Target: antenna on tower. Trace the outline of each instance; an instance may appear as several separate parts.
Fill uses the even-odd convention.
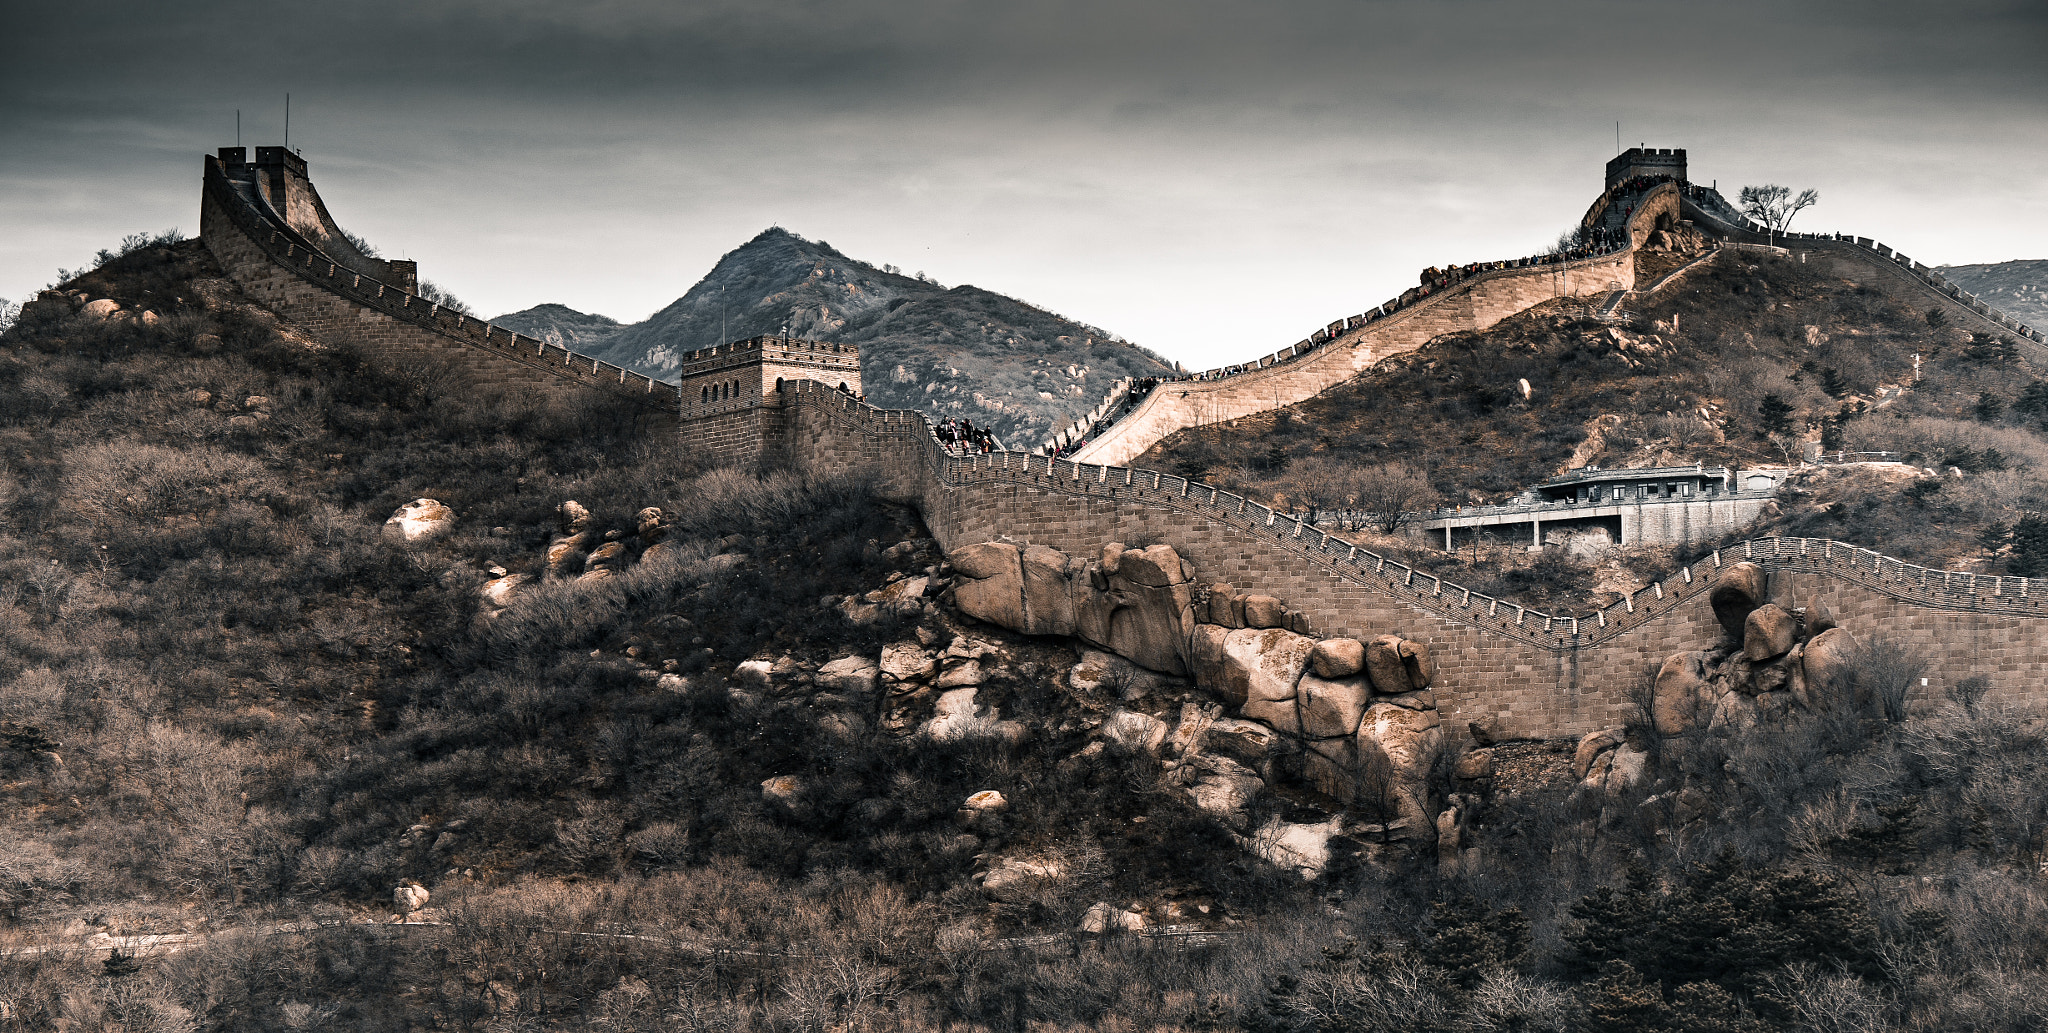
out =
[[[236,145],[241,147],[241,113],[239,109],[236,110]]]
[[[290,94],[287,92],[285,96],[285,116],[284,147],[289,152]]]

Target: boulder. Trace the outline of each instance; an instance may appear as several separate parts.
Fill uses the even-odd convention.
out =
[[[1494,770],[1494,750],[1486,748],[1467,750],[1459,756],[1454,767],[1454,777],[1461,781],[1482,781],[1492,778]]]
[[[881,674],[893,681],[900,682],[920,680],[929,676],[935,668],[935,662],[918,642],[905,640],[884,647],[878,665]]]
[[[1011,902],[1020,902],[1025,899],[1027,891],[1035,884],[1065,878],[1068,866],[1062,861],[1055,857],[1016,858],[1000,858],[992,862],[981,883],[983,891],[996,899]]]
[[[1802,667],[1803,645],[1794,645],[1788,652],[1776,658],[1759,662],[1741,661],[1747,668],[1747,677],[1737,688],[1753,696],[1769,693],[1804,692]]]
[[[1612,759],[1604,787],[1610,792],[1616,792],[1633,786],[1641,781],[1646,770],[1649,757],[1646,751],[1632,744],[1624,743],[1613,752]]]
[[[1582,781],[1587,778],[1596,760],[1603,754],[1620,746],[1625,739],[1625,730],[1620,727],[1612,727],[1590,733],[1581,738],[1575,751],[1572,767],[1573,779]]]
[[[1018,630],[1035,635],[1074,635],[1076,628],[1073,592],[1068,576],[1068,558],[1059,551],[1043,545],[1030,545],[1021,554],[1021,589],[1023,624]]]
[[[657,507],[646,507],[639,511],[635,516],[636,533],[644,545],[653,545],[666,537],[666,528],[662,525],[663,511]]]
[[[1335,638],[1318,642],[1311,655],[1311,664],[1317,676],[1328,679],[1347,678],[1359,675],[1364,669],[1364,645],[1355,639]]]
[[[80,315],[103,321],[121,309],[119,303],[110,299],[98,299],[87,303],[79,311]]]
[[[1224,685],[1225,642],[1231,629],[1217,624],[1197,624],[1191,633],[1189,652],[1191,673],[1198,685],[1215,690]],[[1237,705],[1242,703],[1242,699],[1231,701]]]
[[[573,534],[588,529],[593,519],[589,511],[579,503],[573,500],[568,500],[558,506],[556,515],[559,529],[565,534]]]
[[[1369,677],[1376,691],[1387,694],[1402,693],[1410,690],[1406,665],[1401,654],[1402,640],[1397,636],[1388,635],[1377,637],[1364,644],[1365,666]]]
[[[1219,583],[1210,586],[1207,607],[1207,623],[1227,629],[1243,628],[1242,599],[1229,584]]]
[[[1280,743],[1277,735],[1270,727],[1253,721],[1230,718],[1218,718],[1211,723],[1204,738],[1204,748],[1207,754],[1227,757],[1255,769],[1264,766]]]
[[[610,541],[591,551],[585,558],[584,565],[586,570],[601,568],[618,569],[625,564],[627,552],[623,542]]]
[[[960,809],[972,812],[991,812],[1008,808],[1008,800],[999,790],[982,790],[971,795],[963,802]]]
[[[386,533],[396,535],[409,542],[433,537],[449,530],[455,519],[454,511],[435,500],[421,497],[400,507],[385,522]]]
[[[1287,822],[1275,817],[1242,841],[1246,847],[1275,866],[1292,870],[1307,880],[1313,880],[1325,869],[1331,857],[1328,841],[1342,831],[1342,816],[1335,816],[1322,823],[1300,824]]]
[[[1020,550],[1008,543],[982,543],[964,547],[949,554],[948,561],[961,578],[954,590],[955,605],[962,613],[1013,630],[1022,630],[1026,625],[1023,598],[1023,581]]]
[[[1297,705],[1302,734],[1312,738],[1348,738],[1355,735],[1366,709],[1372,701],[1371,687],[1363,677],[1328,679],[1309,672],[1302,677],[1297,686]]]
[[[614,571],[606,566],[584,571],[575,580],[581,582],[600,580],[614,576]]]
[[[1827,631],[1839,626],[1838,621],[1831,608],[1822,602],[1812,600],[1807,607],[1804,618],[1804,637],[1809,640]]]
[[[1314,646],[1314,640],[1279,629],[1248,629],[1230,631],[1224,639],[1223,683],[1214,687],[1224,699],[1235,701],[1281,701],[1294,699],[1296,685],[1305,669]]]
[[[1147,920],[1140,914],[1115,908],[1105,903],[1097,902],[1087,911],[1077,928],[1085,934],[1098,935],[1111,930],[1134,932],[1143,930],[1147,925]]]
[[[1462,843],[1460,824],[1460,809],[1453,807],[1442,811],[1434,822],[1437,835],[1437,858],[1440,871],[1454,870],[1460,858]]]
[[[1299,710],[1294,700],[1273,701],[1256,699],[1249,699],[1239,709],[1240,715],[1245,719],[1262,723],[1282,734],[1292,737],[1302,736]]]
[[[1792,614],[1776,604],[1764,603],[1751,611],[1745,619],[1742,639],[1744,657],[1753,662],[1760,661],[1783,655],[1790,650],[1797,640],[1798,623]]]
[[[1403,639],[1399,648],[1403,665],[1408,678],[1410,688],[1417,690],[1425,689],[1432,684],[1435,672],[1433,658],[1427,645],[1420,642]]]
[[[1183,655],[1192,614],[1193,586],[1186,584],[1158,587],[1134,586],[1119,578],[1111,579],[1112,591],[1119,605],[1112,613],[1107,638],[1094,641],[1150,670],[1178,676],[1189,673]]]
[[[408,914],[418,911],[426,906],[430,898],[430,892],[418,882],[407,881],[400,884],[394,889],[393,896],[394,903],[399,913]]]
[[[879,665],[874,661],[862,656],[848,656],[833,660],[822,666],[816,673],[816,683],[827,691],[855,694],[866,694],[874,691],[880,675]]]
[[[801,780],[796,776],[788,775],[770,777],[761,783],[762,796],[765,801],[788,808],[794,808],[799,804],[802,787]]]
[[[1252,770],[1230,758],[1216,755],[1203,755],[1192,761],[1197,773],[1189,789],[1190,796],[1198,808],[1217,817],[1233,829],[1242,830],[1248,820],[1249,806],[1265,788],[1264,783]]]
[[[1390,704],[1376,698],[1363,717],[1357,735],[1361,748],[1369,740],[1384,751],[1397,779],[1405,784],[1420,785],[1427,777],[1441,749],[1442,735],[1440,718],[1436,710],[1418,711]]]
[[[938,678],[937,687],[942,690],[956,688],[980,686],[984,681],[986,676],[978,660],[967,660],[950,667],[943,671]]]
[[[1213,704],[1204,705],[1184,700],[1178,720],[1165,744],[1167,755],[1175,757],[1192,757],[1200,752],[1208,729],[1221,713],[1221,707]]]
[[[1743,638],[1747,616],[1769,598],[1766,572],[1754,562],[1744,561],[1726,569],[1710,591],[1709,601],[1718,622],[1728,637],[1739,642]]]
[[[1868,703],[1867,693],[1859,689],[1853,661],[1858,648],[1857,640],[1847,629],[1838,627],[1824,632],[1804,644],[1801,663],[1806,692],[1811,706],[1823,707],[1843,702],[1853,702],[1861,706]]]
[[[928,576],[919,576],[895,581],[878,590],[867,593],[863,598],[868,602],[877,604],[897,612],[906,612],[921,607],[930,580]]]
[[[483,583],[478,592],[486,602],[496,606],[505,606],[510,602],[519,586],[531,580],[530,574],[511,574]]]
[[[1656,676],[1653,692],[1652,717],[1656,730],[1663,735],[1683,734],[1693,728],[1705,702],[1712,697],[1706,682],[1709,653],[1702,651],[1675,653],[1667,659]]]
[[[1418,711],[1432,711],[1436,709],[1433,693],[1426,690],[1411,692],[1376,696],[1373,702],[1384,703]]]
[[[1126,550],[1123,544],[1119,542],[1111,542],[1104,545],[1099,552],[1098,557],[1099,566],[1105,575],[1114,575],[1119,573],[1122,557]]]
[[[1248,628],[1258,629],[1279,628],[1284,629],[1286,625],[1286,608],[1280,599],[1266,595],[1247,595],[1242,600],[1244,625]]]
[[[771,682],[773,675],[773,662],[765,659],[750,659],[736,665],[733,676],[735,680],[745,685],[758,688],[766,688]]]
[[[1288,609],[1284,626],[1298,634],[1314,636],[1313,624],[1308,614]]]
[[[560,575],[566,574],[573,568],[580,567],[578,560],[588,540],[587,532],[554,539],[543,553],[550,572]]]
[[[1164,721],[1142,712],[1118,709],[1111,714],[1102,727],[1103,734],[1132,751],[1157,752],[1169,731]]]
[[[1117,570],[1109,572],[1133,584],[1147,587],[1160,588],[1184,584],[1182,559],[1169,545],[1160,544],[1151,546],[1141,551],[1129,550],[1122,553]]]
[[[991,724],[995,716],[993,712],[975,702],[977,688],[963,687],[942,692],[935,704],[935,716],[925,727],[925,731],[931,738],[942,740],[955,738]]]

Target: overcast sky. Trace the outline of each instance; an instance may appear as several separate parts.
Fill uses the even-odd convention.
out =
[[[710,3],[532,0],[185,3],[10,3],[0,34],[0,295],[19,300],[130,231],[174,227],[196,233],[201,154],[236,140],[251,146],[282,141],[285,92],[292,93],[291,135],[336,219],[490,316],[548,300],[634,322],[678,297],[724,253],[772,224],[828,242],[854,257],[999,291],[1111,330],[1196,367],[1260,355],[1405,289],[1423,265],[1513,257],[1542,249],[1586,209],[1617,141],[1688,148],[1694,180],[1818,187],[1823,201],[1793,227],[1873,235],[1932,265],[2048,256],[2048,4],[2029,2],[1369,2],[1014,2],[742,0]]]

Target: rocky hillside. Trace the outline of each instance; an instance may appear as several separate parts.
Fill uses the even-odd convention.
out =
[[[1996,264],[1978,264],[1938,267],[1942,274],[1966,290],[1978,295],[1987,303],[2022,321],[2037,327],[2048,325],[2048,260],[2015,260]]]
[[[1298,601],[1238,592],[1154,539],[1080,556],[992,541],[941,552],[912,514],[844,481],[690,467],[666,422],[598,396],[552,398],[492,385],[455,395],[281,326],[225,282],[201,245],[151,246],[74,280],[0,336],[0,936],[0,959],[0,1029],[348,1030],[461,1029],[1522,1031],[1843,1029],[2033,1030],[2047,1005],[2040,722],[1984,704],[1981,681],[1923,712],[1899,712],[1912,667],[1878,628],[1770,606],[1738,565],[1712,596],[1719,626],[1668,659],[1632,721],[1577,740],[1491,743],[1487,729],[1441,722],[1429,644],[1416,629],[1376,628],[1370,640],[1316,638]],[[168,934],[151,954],[110,953],[129,934]]]
[[[725,341],[786,331],[794,336],[858,344],[862,350],[862,375],[869,402],[885,408],[920,409],[937,417],[964,417],[993,430],[1010,446],[1029,448],[1095,406],[1112,383],[1126,376],[1158,375],[1170,367],[1158,357],[1113,335],[987,290],[965,285],[949,289],[934,282],[850,258],[828,245],[773,227],[721,258],[707,276],[671,305],[584,350],[597,357],[657,377],[672,376],[683,353]]]
[[[1962,331],[1937,306],[1917,307],[1788,261],[1740,259],[1728,252],[1620,323],[1596,320],[1574,303],[1549,303],[1483,331],[1447,335],[1301,405],[1173,436],[1133,463],[1201,478],[1286,505],[1311,497],[1332,464],[1397,461],[1422,469],[1444,503],[1492,503],[1577,466],[1781,465],[1800,458],[1803,440],[1818,439],[1826,448],[1896,452],[1909,468],[1822,472],[1794,480],[1779,513],[1749,531],[1842,538],[1929,566],[2002,571],[2017,560],[2011,531],[2028,514],[2048,509],[2048,385],[2005,339]],[[1495,581],[1495,562],[1480,570],[1444,574],[1524,598],[1543,579]],[[1546,602],[1566,608],[1613,597],[1566,593]],[[1625,571],[1613,571],[1611,589],[1635,587]],[[1669,567],[1669,554],[1648,558],[1649,567]]]
[[[605,340],[618,332],[623,327],[617,321],[602,315],[581,312],[560,304],[546,303],[516,312],[498,316],[489,321],[495,325],[585,354],[590,354]]]

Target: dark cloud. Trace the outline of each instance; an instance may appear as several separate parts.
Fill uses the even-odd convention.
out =
[[[1625,142],[1689,147],[1697,177],[1731,183],[1776,179],[1823,189],[1815,224],[1886,237],[1929,261],[2019,258],[2048,228],[2041,169],[2048,154],[2048,13],[2034,3],[1910,3],[1150,2],[425,3],[375,1],[343,4],[88,2],[10,11],[0,67],[0,295],[17,296],[129,229],[195,222],[197,155],[230,139],[239,107],[248,144],[281,137],[283,93],[293,93],[293,133],[338,215],[494,311],[551,299],[634,319],[675,297],[723,251],[775,221],[857,254],[1020,295],[1197,361],[1238,358],[1400,289],[1419,265],[1519,254],[1545,243],[1589,201],[1620,119]]]

